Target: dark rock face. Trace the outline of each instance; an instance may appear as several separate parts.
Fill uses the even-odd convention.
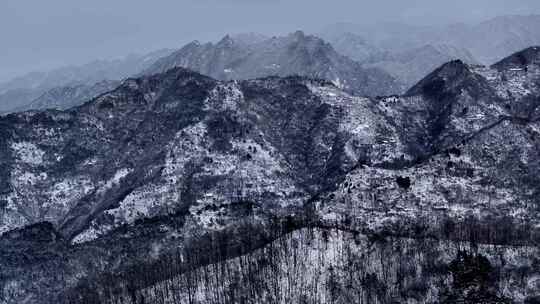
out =
[[[71,110],[17,113],[0,118],[0,193],[1,269],[2,301],[18,304],[23,298],[30,303],[105,302],[122,295],[135,301],[151,287],[202,266],[247,254],[265,245],[281,247],[279,237],[303,227],[341,229],[370,240],[434,238],[448,242],[437,254],[452,248],[452,243],[515,245],[528,249],[515,255],[532,265],[533,248],[540,240],[538,211],[540,127],[536,112],[539,95],[537,67],[533,62],[521,71],[469,66],[456,60],[431,73],[403,97],[365,98],[351,96],[327,81],[293,77],[222,82],[182,68],[124,81],[119,87]],[[381,261],[381,277],[364,267],[362,282],[371,281],[372,298],[415,297],[428,303],[449,285],[422,285],[399,279],[404,285],[386,294],[378,294],[391,280]],[[500,284],[514,284],[522,296],[533,297],[537,290],[523,283],[534,279],[539,270],[533,267],[524,272],[521,283],[514,283],[512,275],[501,279]],[[457,263],[455,277],[460,279],[469,267],[484,267],[486,260]],[[495,293],[486,286],[488,295],[502,299],[518,297],[505,289]],[[485,248],[491,266],[498,255]],[[225,48],[235,45],[229,38],[219,43]],[[429,274],[441,269],[429,265]],[[33,261],[27,266],[23,252]],[[390,260],[403,251],[395,249]],[[513,264],[508,273],[518,272]],[[307,39],[297,32],[295,39]],[[338,303],[348,303],[344,296]]]
[[[44,222],[42,223],[38,223],[24,227],[24,228],[13,230],[8,232],[3,235],[3,240],[8,240],[16,242],[24,242],[47,243],[51,243],[56,241],[61,238],[56,232],[52,223]]]
[[[501,103],[487,81],[481,76],[477,74],[461,61],[454,61],[444,65],[426,77],[408,91],[407,95],[415,100],[414,96],[423,96],[422,112],[421,114],[424,126],[422,134],[418,144],[425,153],[432,153],[440,151],[441,147],[448,147],[459,145],[461,141],[467,137],[467,133],[472,131],[472,126],[455,125],[456,120],[467,121],[466,117],[471,115],[468,109],[476,109],[482,113],[483,124],[488,125],[499,120],[499,115],[488,108]],[[462,132],[469,127],[468,131]]]
[[[243,43],[227,36],[216,44],[209,43],[203,44],[196,42],[191,43],[169,56],[162,58],[144,72],[146,74],[160,73],[174,67],[185,67],[220,80],[249,79],[271,76],[288,76],[297,75],[329,80],[349,92],[362,96],[373,96],[400,93],[403,88],[394,78],[377,68],[366,68],[346,57],[337,53],[331,45],[314,36],[307,35],[299,31],[284,37],[276,37],[249,44]]]
[[[499,70],[518,69],[527,69],[531,65],[536,65],[536,66],[540,65],[540,47],[530,47],[520,52],[508,57],[497,63],[493,67]]]
[[[408,189],[409,189],[411,185],[411,181],[409,177],[402,177],[398,176],[396,179],[396,182],[399,186],[400,187],[407,190]]]
[[[449,264],[449,269],[453,276],[453,287],[450,295],[446,296],[443,303],[498,303],[511,303],[510,299],[504,299],[497,296],[497,282],[499,279],[488,259],[481,255],[474,255],[467,252],[460,251],[455,259]]]
[[[526,299],[525,299],[524,303],[527,304],[535,304],[540,303],[540,296],[536,296],[534,297],[529,297]]]

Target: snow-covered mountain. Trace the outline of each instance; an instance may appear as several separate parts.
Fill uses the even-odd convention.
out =
[[[298,31],[287,36],[270,38],[265,40],[247,39],[253,43],[245,43],[245,39],[235,39],[230,36],[226,36],[216,44],[208,43],[202,44],[196,41],[189,44],[169,56],[159,60],[155,64],[145,71],[145,75],[163,72],[174,67],[185,67],[220,80],[234,80],[251,79],[270,76],[286,76],[297,75],[329,80],[344,89],[357,95],[370,96],[395,94],[403,91],[403,86],[391,76],[378,68],[365,68],[352,60],[336,52],[332,46],[319,38]]]
[[[540,48],[528,48],[488,68],[454,61],[439,67],[402,96],[367,98],[352,96],[329,81],[300,77],[272,77],[239,81],[219,81],[182,68],[126,80],[119,87],[80,106],[64,111],[23,112],[0,117],[0,247],[0,284],[4,303],[236,303],[322,303],[407,303],[501,303],[533,301],[540,292],[537,246],[540,242],[540,219],[538,215],[540,124]]]

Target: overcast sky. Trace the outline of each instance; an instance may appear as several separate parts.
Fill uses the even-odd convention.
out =
[[[178,47],[192,40],[215,40],[227,33],[246,32],[281,33],[302,29],[313,32],[329,24],[338,22],[371,23],[382,21],[399,21],[418,24],[435,24],[461,22],[474,23],[499,15],[514,14],[540,14],[540,0],[297,0],[56,0],[0,0],[0,81],[31,71],[87,62],[95,59],[119,57],[131,53],[140,53],[167,47]]]

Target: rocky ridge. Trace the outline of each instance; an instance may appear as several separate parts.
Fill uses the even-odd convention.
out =
[[[442,254],[453,246],[484,247],[473,257],[455,252],[440,262],[450,268],[440,278],[453,278],[457,285],[430,284],[419,293],[406,294],[402,285],[395,293],[373,294],[376,298],[399,297],[400,302],[413,298],[418,302],[463,300],[473,304],[478,295],[490,303],[532,301],[540,289],[532,283],[540,272],[533,253],[540,239],[538,208],[539,131],[538,102],[540,94],[539,48],[532,48],[513,55],[491,67],[471,66],[459,61],[447,63],[423,79],[403,96],[364,98],[352,96],[330,82],[302,77],[272,77],[241,81],[218,81],[182,68],[125,81],[118,88],[71,110],[16,113],[0,118],[0,168],[1,240],[2,272],[2,301],[15,304],[23,298],[30,303],[138,301],[160,289],[160,282],[173,282],[181,274],[194,274],[198,266],[216,265],[230,258],[248,257],[260,248],[282,248],[287,256],[294,256],[277,242],[283,237],[304,240],[302,228],[344,231],[346,243],[364,235],[379,251],[386,242],[424,249],[421,239],[447,241],[436,254]],[[482,256],[487,256],[489,265],[504,267],[504,261],[512,261],[506,269],[507,276],[496,282],[510,287],[496,289],[480,277],[463,281],[463,265],[476,265],[492,275]],[[375,271],[378,284],[373,290],[383,290],[397,267],[387,273]],[[510,251],[510,246],[523,246],[500,261],[490,247],[496,245]],[[518,269],[526,264],[522,281],[514,280]],[[387,253],[390,260],[403,251],[395,249]],[[359,255],[364,249],[348,248]],[[172,292],[171,296],[191,296]]]
[[[331,45],[317,37],[298,31],[289,35],[261,40],[254,39],[252,43],[244,43],[245,39],[232,37],[228,35],[216,44],[210,43],[201,44],[197,41],[191,43],[167,57],[162,58],[144,72],[144,74],[151,74],[163,72],[174,67],[182,67],[190,69],[220,80],[241,80],[272,76],[279,76],[283,77],[297,75],[328,80],[345,90],[356,95],[365,96],[385,95],[403,92],[403,86],[391,76],[378,68],[365,68],[347,57],[337,53]]]

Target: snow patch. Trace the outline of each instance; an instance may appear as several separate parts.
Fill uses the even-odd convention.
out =
[[[31,165],[39,165],[43,163],[43,157],[45,154],[45,152],[38,148],[35,144],[28,142],[19,142],[11,144],[11,148],[15,153],[17,158],[24,163]]]

